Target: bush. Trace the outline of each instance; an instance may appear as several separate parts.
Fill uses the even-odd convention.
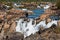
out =
[[[57,0],[56,3],[57,8],[58,7],[59,10],[60,8],[60,0]]]

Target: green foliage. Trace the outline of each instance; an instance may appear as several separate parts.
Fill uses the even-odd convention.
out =
[[[46,1],[53,2],[57,0],[0,0],[0,2],[3,1],[15,2],[22,2],[20,1],[27,2],[35,2]]]
[[[60,0],[57,0],[56,3],[57,8],[58,7],[59,10],[60,8]]]
[[[55,2],[57,0],[43,0],[41,1],[50,2]]]

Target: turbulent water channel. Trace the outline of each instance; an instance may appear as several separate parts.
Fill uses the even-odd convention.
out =
[[[36,20],[34,19],[37,18],[42,14],[44,13],[44,9],[37,9],[33,10],[34,14],[30,15],[29,15],[27,20],[24,19],[26,18],[22,18],[18,20],[20,21],[17,21],[16,32],[22,32],[20,33],[24,34],[24,38],[31,35],[32,34],[33,34],[39,31],[40,27],[46,28],[50,28],[53,24],[56,25],[57,25],[57,21],[53,20],[50,22],[46,24],[46,20],[44,20],[40,22],[37,24]]]

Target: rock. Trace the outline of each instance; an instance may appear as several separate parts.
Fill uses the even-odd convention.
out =
[[[9,31],[11,33],[15,32],[16,26],[16,22],[13,21]]]
[[[7,33],[9,30],[10,25],[6,23],[4,25],[4,33]]]
[[[8,23],[7,25],[7,21],[4,25],[4,29],[8,29],[10,25]]]
[[[12,15],[7,15],[7,19],[11,19],[12,17]]]
[[[23,34],[19,33],[15,33],[17,32],[7,35],[8,37],[8,39],[6,40],[23,40]]]
[[[25,40],[38,40],[40,37],[40,35],[36,33],[36,34],[30,36],[24,39]]]
[[[2,26],[1,24],[0,27],[0,31],[2,27]]]
[[[0,20],[4,20],[4,15],[0,15]]]
[[[47,20],[47,24],[48,23],[52,21],[49,17]]]
[[[58,27],[60,27],[60,19],[58,22]]]

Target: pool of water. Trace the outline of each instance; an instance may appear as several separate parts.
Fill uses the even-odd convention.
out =
[[[53,20],[59,20],[60,18],[59,16],[51,16],[49,17]]]
[[[33,14],[28,16],[28,18],[34,18],[34,19],[39,17],[40,15],[44,13],[44,9],[35,9],[31,11],[35,12]]]

